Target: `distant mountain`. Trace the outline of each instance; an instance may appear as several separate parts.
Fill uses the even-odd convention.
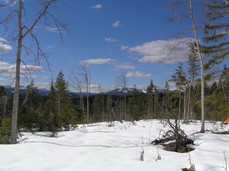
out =
[[[127,89],[120,88],[116,88],[116,89],[106,92],[103,94],[110,95],[117,95],[121,96],[126,95],[131,95],[133,93],[134,89],[135,88],[125,88]],[[136,94],[142,94],[146,92],[144,89],[137,89],[136,92]]]
[[[115,95],[119,96],[130,95],[133,93],[134,89],[135,88],[127,88],[125,89],[121,88],[117,88],[115,89],[107,92],[103,92],[102,94],[107,95]],[[74,98],[80,97],[80,95],[86,96],[88,94],[85,92],[80,93],[78,92],[69,92],[70,96]],[[0,87],[4,87],[7,92],[9,95],[13,95],[14,91],[14,88],[10,86],[1,86],[0,84]],[[48,95],[50,91],[46,89],[38,89],[39,94],[42,96],[48,96]],[[142,94],[146,93],[146,90],[144,89],[137,89],[136,92],[138,94]],[[25,95],[25,87],[21,87],[20,90],[20,95]],[[158,89],[156,90],[160,93],[164,93],[165,91],[165,89]],[[89,93],[89,96],[94,96],[99,94],[101,93]]]

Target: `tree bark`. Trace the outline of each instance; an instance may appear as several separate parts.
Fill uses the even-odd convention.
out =
[[[194,16],[193,11],[192,0],[188,0],[189,4],[190,16],[193,28],[193,31],[195,36],[195,40],[197,48],[197,53],[200,63],[201,74],[200,72],[201,80],[201,127],[200,132],[204,133],[205,131],[205,118],[204,101],[204,68],[203,57],[201,53],[199,39],[198,34],[197,27]]]
[[[11,124],[11,136],[10,143],[12,144],[16,144],[17,142],[17,119],[18,115],[19,97],[20,79],[20,68],[21,58],[22,40],[22,0],[18,0],[18,12],[17,10],[18,21],[17,25],[18,31],[18,41],[17,45],[16,62],[16,68],[15,83],[15,87],[13,101],[13,106]]]

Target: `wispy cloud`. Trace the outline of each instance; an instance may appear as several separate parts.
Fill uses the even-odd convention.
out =
[[[89,65],[94,64],[99,65],[106,64],[110,64],[114,62],[115,61],[109,58],[98,58],[100,59],[95,59],[83,60],[79,61],[79,64],[85,64]]]
[[[114,65],[114,69],[110,71],[115,71],[127,69],[133,69],[137,68],[129,63],[125,63],[127,64],[118,65]]]
[[[49,90],[50,88],[50,83],[40,82],[35,82],[35,85],[40,89],[44,89]]]
[[[167,72],[164,74],[168,75],[172,75],[174,73],[170,72]]]
[[[1,37],[0,38],[0,42],[5,43],[9,42],[5,39]]]
[[[90,7],[93,9],[102,9],[104,7],[100,4],[96,4],[96,5]]]
[[[121,46],[121,50],[125,50],[129,48],[128,46]]]
[[[49,45],[47,48],[51,49],[55,47],[53,45]]]
[[[188,43],[192,42],[194,40],[190,38],[184,38],[180,39],[172,39],[167,41],[165,40],[159,40],[155,41],[147,42],[141,45],[127,49],[130,51],[141,57],[137,60],[140,62],[147,63],[159,63],[159,62],[167,64],[175,64],[175,63],[187,61],[189,52],[188,51]]]
[[[105,41],[109,43],[115,43],[119,42],[119,40],[112,38],[105,38]]]
[[[125,77],[139,78],[148,78],[153,76],[150,74],[145,74],[139,71],[135,71],[135,72],[130,71],[125,74],[127,76]]]
[[[6,44],[8,41],[5,39],[1,37],[0,38],[0,53],[5,54],[3,53],[7,53],[11,51],[12,51],[12,46]]]
[[[58,33],[59,33],[59,29],[56,27],[47,27],[46,30],[51,32]]]
[[[10,64],[6,62],[0,62],[0,74],[4,76],[14,77],[15,75],[16,65],[14,64]],[[32,65],[21,65],[21,74],[24,75],[29,75],[32,77],[34,76],[31,74],[41,72],[43,70],[42,66]]]
[[[120,21],[118,20],[116,21],[112,24],[113,29],[114,28],[116,28],[121,26]]]
[[[4,4],[5,5],[6,4],[12,6],[16,5],[17,1],[5,0],[0,0],[0,2]]]

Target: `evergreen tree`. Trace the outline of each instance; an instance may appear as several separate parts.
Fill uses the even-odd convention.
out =
[[[142,118],[142,112],[143,114],[142,110],[140,114],[139,107],[140,109],[139,102],[137,92],[137,90],[136,85],[134,85],[132,93],[133,94],[129,97],[127,107],[130,119],[131,120],[138,120]]]
[[[155,86],[152,80],[151,81],[150,83],[147,87],[146,93],[147,95],[147,111],[148,115],[147,118],[153,118],[154,112],[154,102],[155,98],[154,100],[155,92]]]
[[[228,111],[229,109],[229,66],[228,68],[225,64],[222,72],[222,73],[220,77],[219,84],[219,86],[221,86],[224,99],[225,99],[225,105]]]
[[[110,95],[108,95],[106,99],[106,114],[108,117],[109,121],[112,121],[112,109],[113,105],[112,107],[113,101],[112,96]]]
[[[76,125],[78,121],[77,121],[80,117],[82,120],[82,110],[78,107],[74,105],[68,91],[68,82],[64,80],[64,75],[61,70],[58,75],[54,84],[55,92],[54,96],[56,108],[54,123],[55,128],[59,128],[60,129],[64,128],[65,130],[69,130],[70,128],[70,126],[74,126]]]
[[[45,105],[43,110],[46,114],[46,122],[45,126],[46,128],[45,129],[53,132],[57,131],[58,125],[58,121],[57,110],[55,102],[55,90],[53,82],[53,81],[52,79],[50,86],[50,91],[48,97],[48,98]]]
[[[188,119],[194,119],[194,107],[195,101],[197,97],[196,90],[196,81],[199,75],[200,65],[198,60],[197,53],[195,49],[195,45],[191,45],[189,49],[190,55],[189,53],[188,64],[188,85],[187,92],[188,96],[187,109],[187,115]]]
[[[92,114],[92,120],[93,122],[97,122],[102,121],[102,109],[101,111],[102,107],[101,100],[99,96],[100,95],[96,95],[93,100],[92,105],[92,112],[91,110]]]
[[[208,0],[207,2],[203,4],[205,8],[205,13],[204,13],[207,19],[207,21],[204,28],[205,34],[204,41],[209,44],[205,47],[204,52],[208,54],[211,58],[207,64],[208,69],[211,65],[217,64],[224,60],[224,59],[228,57],[229,53],[229,42],[228,38],[229,32],[229,19],[228,21],[229,13],[229,1],[227,0]]]
[[[172,77],[171,82],[172,80],[175,84],[178,90],[179,94],[179,112],[178,117],[180,120],[181,115],[181,111],[182,97],[182,92],[184,92],[186,88],[186,82],[187,84],[186,76],[183,70],[183,65],[181,62],[176,70],[175,74],[170,77]]]
[[[25,92],[25,97],[22,103],[22,109],[20,110],[19,117],[19,125],[24,127],[30,130],[37,128],[38,119],[39,115],[39,108],[42,101],[37,88],[35,85],[33,79],[28,86],[27,84],[27,86]]]

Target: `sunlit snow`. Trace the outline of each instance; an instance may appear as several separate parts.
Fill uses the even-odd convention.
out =
[[[199,121],[193,122],[182,127],[190,138],[194,139],[194,146],[195,150],[189,153],[178,153],[165,151],[161,145],[156,146],[149,143],[159,137],[160,132],[162,135],[162,130],[168,130],[168,126],[160,122],[160,120],[142,120],[134,123],[130,122],[126,122],[122,123],[118,122],[107,123],[107,122],[84,125],[80,125],[74,130],[66,132],[59,132],[57,138],[53,138],[49,137],[50,133],[46,132],[29,133],[21,132],[20,143],[15,145],[0,145],[0,171],[93,171],[166,171],[178,171],[190,167],[190,162],[195,165],[196,171],[226,171],[226,161],[229,168],[229,135],[214,134],[209,131],[222,131],[228,129],[228,126],[220,125],[220,123],[214,123],[206,122],[206,128],[207,132],[203,134],[199,133],[200,125]],[[142,150],[144,150],[144,161],[139,161]],[[159,152],[162,160],[156,160]]]

